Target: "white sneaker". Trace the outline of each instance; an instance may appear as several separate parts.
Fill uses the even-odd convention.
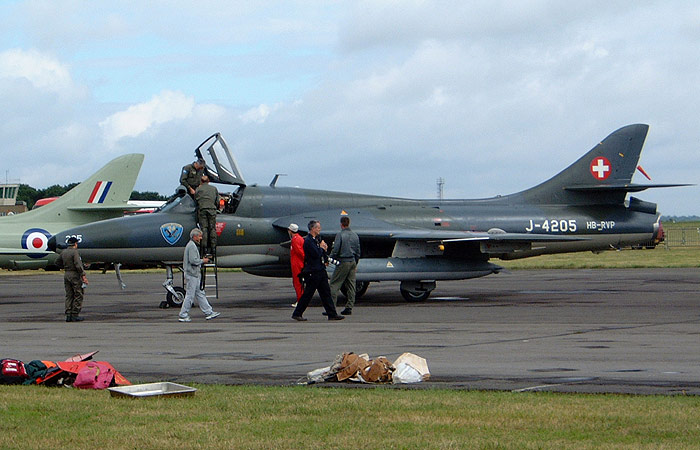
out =
[[[210,320],[215,318],[219,316],[221,314],[218,312],[211,311],[213,312],[206,316],[206,320]]]
[[[294,308],[298,307],[297,306],[298,302],[296,302],[290,305]]]
[[[188,316],[184,317],[178,317],[178,321],[181,322],[191,322],[191,318]]]

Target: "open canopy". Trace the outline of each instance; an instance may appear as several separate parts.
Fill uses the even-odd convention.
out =
[[[206,164],[206,171],[211,181],[216,183],[245,186],[246,184],[239,170],[235,160],[231,154],[228,147],[220,133],[215,133],[198,146],[195,152],[196,157],[204,160]]]

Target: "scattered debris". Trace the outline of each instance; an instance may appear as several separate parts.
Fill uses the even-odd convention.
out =
[[[414,383],[427,380],[430,376],[426,360],[411,353],[404,353],[392,363],[385,356],[380,356],[370,361],[368,354],[359,355],[353,352],[349,352],[337,356],[330,366],[317,369],[307,373],[306,382],[301,384],[311,384],[329,381],[350,381],[366,383]]]
[[[338,381],[345,381],[343,380],[354,378],[370,365],[367,354],[359,355],[351,352],[343,354],[339,365],[335,362],[331,367],[332,369],[337,368],[335,375]]]
[[[29,385],[33,384],[51,386],[71,386],[84,389],[104,389],[111,386],[132,384],[109,363],[104,361],[90,361],[97,351],[84,354],[77,354],[61,362],[34,360],[26,364],[20,361],[11,359],[0,359],[0,384],[22,384]]]
[[[411,353],[403,353],[394,362],[395,370],[393,376],[393,383],[413,383],[427,380],[430,376],[429,370],[427,365],[427,361],[423,358]]]

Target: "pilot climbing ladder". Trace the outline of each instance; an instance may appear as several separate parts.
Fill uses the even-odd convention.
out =
[[[219,296],[218,287],[218,270],[216,262],[216,256],[213,256],[210,260],[210,262],[202,265],[202,275],[201,286],[205,291],[207,298],[217,298],[217,300]],[[211,295],[212,289],[215,294]]]

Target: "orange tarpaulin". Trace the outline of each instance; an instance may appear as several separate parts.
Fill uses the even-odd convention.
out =
[[[60,362],[42,361],[48,368],[58,367],[60,370],[51,371],[44,377],[37,378],[36,384],[42,384],[51,379],[67,372],[73,374],[77,374],[84,367],[97,351],[84,354],[77,354],[69,358],[65,361]],[[114,383],[118,385],[131,385],[131,383],[109,363],[104,361],[95,361],[110,367],[114,372]]]
[[[89,361],[70,362],[66,361],[67,362],[58,362],[57,364],[63,371],[72,373],[77,374]],[[114,371],[114,380],[115,384],[120,385],[131,385],[131,383],[113,367],[110,363],[103,361],[95,361],[101,364],[106,365]]]

